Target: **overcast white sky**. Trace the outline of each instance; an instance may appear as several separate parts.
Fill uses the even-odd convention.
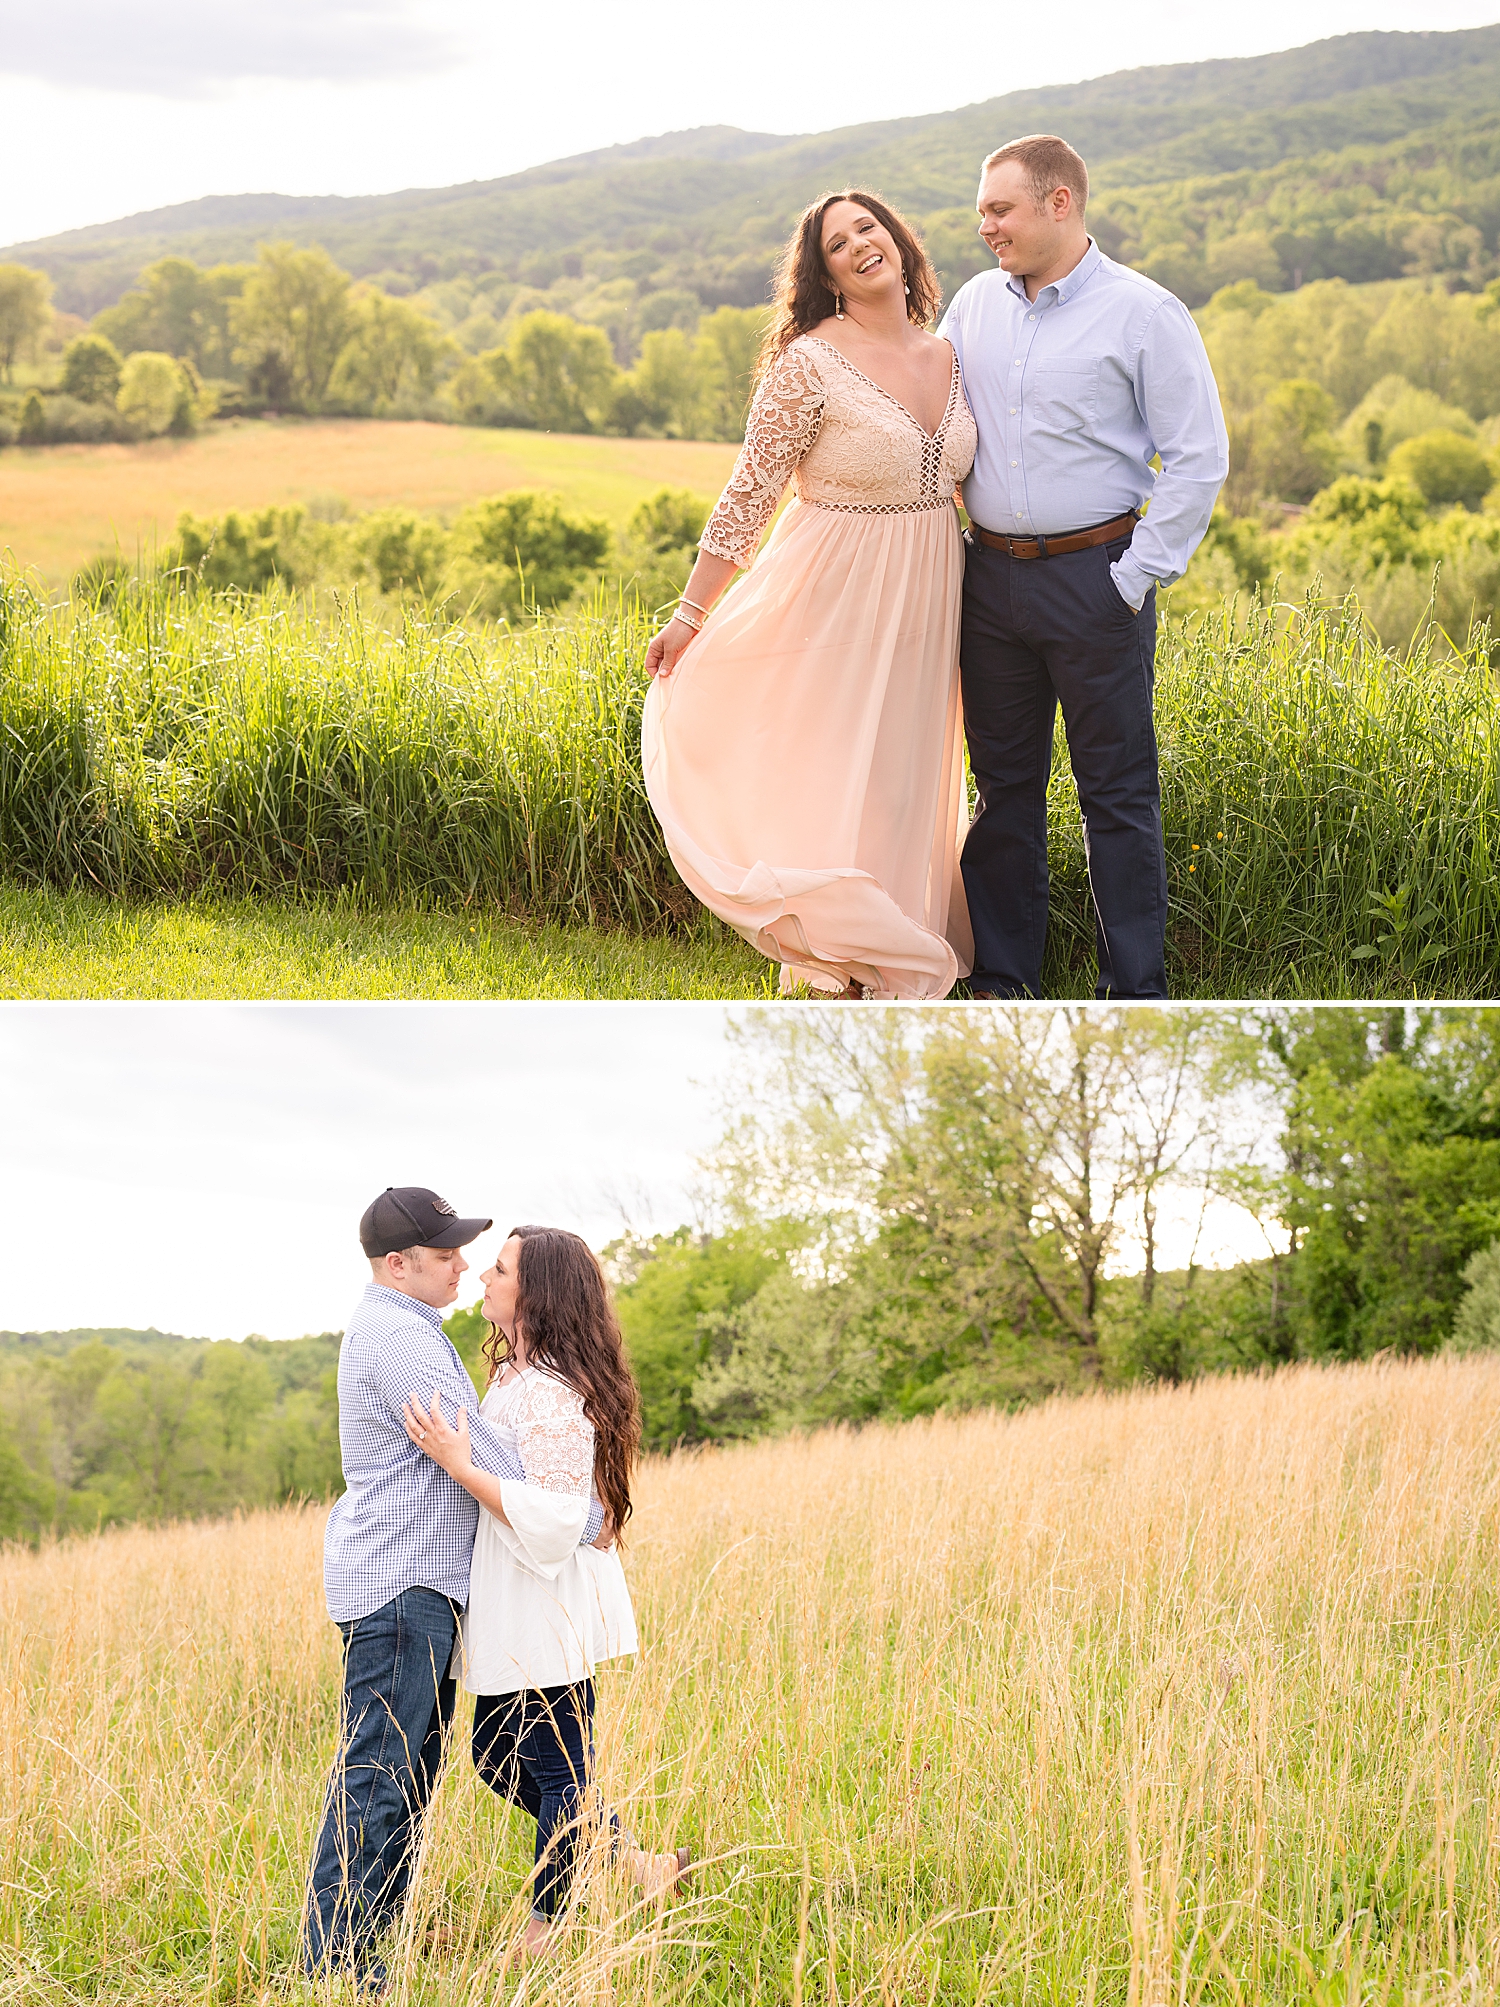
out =
[[[1079,80],[1129,67],[1268,52],[1359,29],[1468,28],[1500,18],[1495,0],[1288,0],[1237,8],[1186,0],[1073,0],[1065,7],[996,6],[993,0],[953,0],[939,8],[872,0],[854,10],[832,0],[757,0],[757,5],[705,5],[702,0],[571,0],[567,5],[461,0],[37,0],[0,0],[0,245],[200,196],[263,191],[356,194],[493,177],[599,146],[709,123],[788,133],[952,108],[1020,88]]]
[[[722,1088],[745,1079],[745,1057],[725,1038],[730,1008],[714,1004],[289,1005],[17,1004],[0,1005],[0,1215],[9,1223],[0,1270],[0,1329],[152,1328],[221,1339],[339,1329],[368,1276],[356,1235],[366,1203],[388,1184],[428,1184],[465,1215],[494,1217],[497,1226],[472,1252],[475,1279],[507,1227],[529,1219],[572,1227],[600,1247],[625,1224],[657,1232],[691,1219],[695,1160],[716,1138]],[[1254,1223],[1227,1211],[1217,1216],[1199,1258],[1234,1260],[1266,1251]],[[1163,1233],[1163,1266],[1186,1259],[1192,1216],[1185,1209]]]
[[[620,1199],[643,1228],[670,1228],[688,1216],[692,1159],[714,1136],[714,1084],[727,1055],[720,1006],[512,1003],[504,1005],[287,1006],[149,1005],[0,1005],[0,1098],[5,1110],[0,1162],[0,1214],[10,1222],[10,1255],[0,1269],[0,1329],[150,1328],[217,1337],[287,1336],[340,1327],[368,1275],[357,1242],[358,1215],[387,1184],[427,1184],[466,1214],[495,1217],[497,1230],[477,1245],[476,1277],[499,1233],[525,1219],[569,1226],[599,1245],[621,1229]]]

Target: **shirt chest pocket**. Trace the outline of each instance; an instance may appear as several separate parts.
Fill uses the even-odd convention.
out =
[[[1048,431],[1066,433],[1083,430],[1095,421],[1100,367],[1098,358],[1036,363],[1028,374],[1029,380],[1023,396],[1034,420]]]

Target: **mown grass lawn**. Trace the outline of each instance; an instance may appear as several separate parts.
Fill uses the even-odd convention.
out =
[[[487,915],[359,910],[349,906],[295,907],[248,900],[126,903],[94,895],[0,885],[0,996],[9,999],[482,999],[530,998],[753,999],[775,994],[768,964],[718,923],[709,921],[688,938],[643,937],[620,931],[521,923]]]
[[[737,449],[733,444],[564,435],[407,421],[278,419],[225,422],[191,439],[8,450],[0,459],[0,551],[60,584],[91,558],[118,548],[129,558],[168,539],[182,510],[204,515],[339,497],[356,511],[397,504],[440,512],[513,488],[554,490],[566,504],[624,524],[642,498],[665,485],[714,496],[727,478]]]
[[[0,884],[0,998],[12,1000],[595,999],[766,1000],[777,996],[776,969],[710,917],[689,934],[661,936],[460,913],[360,909],[348,904],[301,906],[249,899],[124,902],[94,894]],[[1246,996],[1288,1000],[1432,995],[1416,982],[1402,988],[1387,969],[1330,955],[1247,972]],[[1219,999],[1227,993],[1222,982],[1193,971],[1169,945],[1169,972],[1174,998]],[[1052,954],[1048,991],[1055,998],[1092,997],[1092,967]]]

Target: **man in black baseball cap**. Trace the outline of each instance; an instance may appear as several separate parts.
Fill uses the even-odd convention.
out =
[[[460,1219],[449,1202],[430,1189],[421,1187],[391,1187],[370,1203],[360,1221],[360,1241],[365,1254],[375,1263],[385,1256],[414,1248],[453,1249],[467,1245],[493,1226],[492,1219]]]
[[[493,1225],[490,1219],[464,1216],[430,1187],[389,1187],[369,1205],[359,1225],[372,1276],[342,1338],[338,1374],[339,1425],[346,1491],[332,1508],[325,1537],[325,1582],[329,1611],[344,1640],[344,1688],[340,1735],[310,1876],[304,1962],[313,1978],[344,1974],[372,1996],[387,1989],[375,1942],[399,1917],[455,1701],[452,1662],[459,1614],[466,1605],[478,1509],[471,1496],[410,1442],[401,1416],[408,1397],[426,1412],[436,1397],[448,1415],[467,1410],[473,1461],[494,1476],[525,1483],[525,1468],[482,1420],[468,1371],[441,1326],[468,1266],[460,1251]],[[604,1512],[594,1499],[581,1544],[598,1539]]]

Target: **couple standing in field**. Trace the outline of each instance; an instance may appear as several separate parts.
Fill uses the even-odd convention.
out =
[[[1187,308],[1153,281],[1104,257],[1086,230],[1087,168],[1064,140],[1038,135],[1004,145],[982,163],[978,230],[1000,265],[961,288],[933,335],[939,287],[922,245],[891,207],[861,190],[823,196],[804,213],[787,248],[741,455],[707,526],[680,607],[650,645],[642,753],[647,789],[676,868],[697,897],[781,967],[782,990],[886,998],[942,998],[966,975],[974,997],[1039,997],[1048,908],[1046,794],[1059,702],[1084,822],[1102,998],[1165,998],[1166,879],[1153,708],[1156,586],[1179,579],[1207,526],[1228,466],[1226,431],[1207,354]],[[755,556],[790,479],[796,494],[760,557]],[[966,829],[965,735],[979,802]],[[961,534],[954,501],[960,483],[970,528]],[[708,617],[739,568],[750,576]]]
[[[520,1955],[542,1951],[569,1896],[589,1834],[649,1898],[664,1898],[689,1870],[688,1850],[646,1854],[597,1802],[592,1782],[595,1666],[637,1649],[634,1616],[615,1542],[631,1512],[630,1480],[640,1441],[640,1403],[598,1260],[576,1234],[532,1225],[514,1228],[484,1276],[489,1382],[481,1402],[441,1323],[468,1266],[461,1252],[494,1222],[464,1217],[429,1188],[389,1188],[364,1212],[359,1233],[372,1276],[342,1338],[338,1371],[339,1434],[347,1489],[331,1511],[325,1538],[325,1592],[343,1647],[343,1688],[337,1747],[312,1862],[303,1952],[310,1977],[343,1977],[374,1998],[387,1990],[379,1941],[400,1919],[461,1681],[475,1699],[471,1754],[482,1781],[536,1820],[532,1907]]]

